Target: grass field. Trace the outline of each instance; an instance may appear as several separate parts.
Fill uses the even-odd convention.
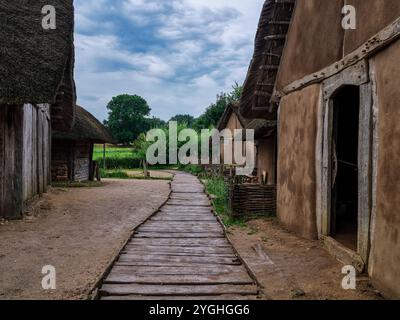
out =
[[[136,155],[133,148],[124,147],[106,146],[106,169],[134,169],[140,167],[140,159]],[[93,155],[93,160],[98,162],[103,166],[103,145],[95,145]]]
[[[133,148],[126,147],[126,148],[121,147],[107,146],[106,149],[106,158],[133,158],[135,154]],[[94,150],[93,156],[93,160],[97,161],[101,161],[103,158],[103,145],[95,145]]]

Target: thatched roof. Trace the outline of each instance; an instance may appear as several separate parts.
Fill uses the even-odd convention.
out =
[[[77,105],[76,110],[76,114],[75,118],[74,125],[71,131],[67,133],[63,132],[53,131],[53,139],[80,140],[89,140],[95,143],[114,143],[112,136],[106,128],[90,113],[83,108]]]
[[[244,86],[242,97],[240,104],[240,110],[243,115],[248,118],[255,118],[276,119],[276,114],[270,100],[274,91],[277,74],[289,27],[296,0],[266,0],[261,15],[255,41],[255,49]]]
[[[74,55],[73,39],[74,17],[73,0],[0,0],[0,104],[13,104],[33,103],[37,104],[48,103],[57,105],[51,110],[54,117],[53,127],[58,127],[66,131],[72,126],[75,102],[75,85],[73,79]],[[42,20],[44,16],[41,9],[46,5],[51,5],[55,7],[56,13],[56,30],[44,30],[42,26]]]
[[[226,128],[227,125],[232,114],[236,115],[242,127],[245,128],[249,120],[245,118],[240,114],[239,109],[239,105],[234,103],[230,103],[225,109],[225,110],[216,128],[220,131]]]

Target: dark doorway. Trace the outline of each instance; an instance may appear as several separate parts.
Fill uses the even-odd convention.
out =
[[[344,245],[352,250],[357,251],[358,222],[358,178],[359,173],[358,166],[359,130],[360,96],[360,91],[358,86],[345,86],[338,91],[333,99],[333,126],[332,161],[332,183],[331,236]]]

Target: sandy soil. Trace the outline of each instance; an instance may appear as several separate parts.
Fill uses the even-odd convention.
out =
[[[93,286],[129,236],[132,230],[155,211],[168,197],[170,190],[168,181],[122,180],[105,180],[104,186],[93,188],[61,189],[53,189],[33,205],[30,216],[21,221],[0,222],[0,299],[86,299]],[[42,277],[41,270],[44,265],[54,265],[57,273],[57,291],[44,291],[41,286]]]
[[[228,230],[228,234],[235,247],[246,262],[264,288],[265,299],[289,300],[293,299],[314,300],[335,300],[339,299],[348,300],[359,300],[380,299],[381,297],[378,292],[373,289],[367,276],[358,276],[357,291],[343,291],[341,284],[344,276],[341,272],[343,265],[331,257],[329,253],[324,249],[319,241],[312,241],[301,239],[280,227],[275,219],[264,220],[264,219],[250,221],[247,228],[232,227]]]

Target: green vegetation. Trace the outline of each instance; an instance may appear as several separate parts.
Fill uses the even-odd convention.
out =
[[[146,154],[148,147],[153,144],[146,141],[146,132],[151,129],[160,128],[166,133],[167,143],[166,153],[168,158],[170,144],[168,132],[169,130],[167,123],[155,117],[151,117],[151,109],[146,100],[138,95],[121,94],[115,97],[108,103],[107,108],[109,112],[108,118],[104,123],[118,143],[127,147],[119,147],[107,146],[105,158],[103,164],[103,146],[99,145],[94,147],[93,159],[99,163],[100,168],[104,169],[104,164],[106,170],[102,170],[102,176],[106,178],[130,178],[126,171],[129,170],[143,168],[144,177],[149,170],[177,168],[202,177],[202,170],[200,166],[188,165],[189,166],[166,165],[148,166],[146,159]],[[200,117],[196,118],[187,114],[182,114],[172,117],[171,121],[178,121],[178,135],[183,129],[191,128],[199,132],[203,129],[215,128],[226,107],[229,103],[238,102],[243,88],[236,83],[230,93],[222,93],[217,96],[216,102],[211,104]],[[188,142],[186,141],[178,141],[178,149]]]
[[[182,171],[187,172],[194,175],[199,176],[203,173],[203,170],[201,166],[197,165],[179,165],[178,170]]]
[[[106,169],[132,169],[139,168],[141,162],[139,157],[135,152],[133,148],[129,148],[106,146]],[[103,167],[103,145],[96,145],[94,149],[93,158],[94,161],[98,161],[101,167]]]
[[[151,110],[146,100],[137,95],[123,94],[112,98],[112,100],[108,103],[107,108],[109,111],[108,119],[103,124],[108,128],[114,138],[120,143],[127,145],[138,138],[140,134],[147,131],[153,127],[152,122],[155,121],[157,126],[161,124],[161,120],[155,118],[151,119],[149,118]]]
[[[218,95],[216,102],[211,104],[201,116],[194,121],[193,128],[196,130],[198,130],[216,127],[226,108],[228,104],[238,102],[240,101],[242,90],[242,86],[240,86],[236,83],[233,87],[233,91],[229,93],[222,93]]]
[[[229,204],[229,189],[223,178],[218,177],[218,178],[215,177],[204,180],[204,182],[207,193],[211,195],[214,208],[217,213],[221,218],[224,223],[227,227],[232,226],[246,227],[246,221],[243,219],[234,218],[230,215]]]
[[[121,179],[130,179],[130,178],[127,172],[121,169],[115,169],[113,170],[101,170],[101,176],[102,178]]]

